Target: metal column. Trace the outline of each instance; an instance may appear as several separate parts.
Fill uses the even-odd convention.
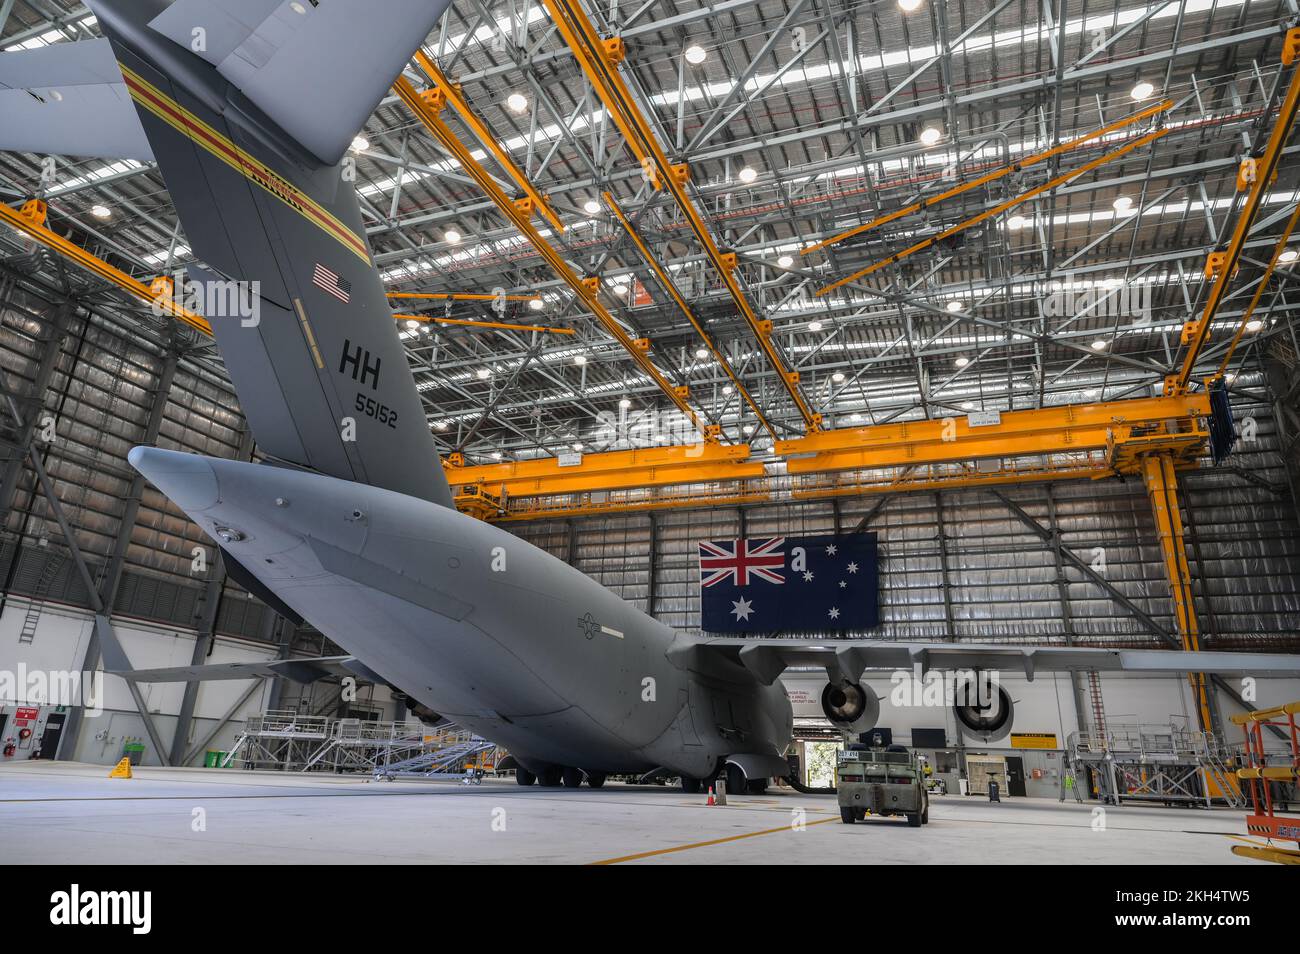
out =
[[[1185,650],[1199,651],[1199,627],[1195,608],[1190,569],[1186,556],[1184,532],[1177,493],[1177,480],[1172,457],[1166,453],[1142,457],[1142,475],[1150,499],[1166,572],[1172,593],[1177,633]],[[1202,731],[1213,731],[1215,726],[1206,676],[1202,673],[1189,673],[1188,677],[1197,709]]]

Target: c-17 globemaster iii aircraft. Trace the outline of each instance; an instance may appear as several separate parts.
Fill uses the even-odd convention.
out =
[[[792,708],[778,677],[791,664],[826,669],[823,709],[834,724],[857,733],[875,725],[881,703],[861,679],[867,669],[1098,670],[1272,674],[1300,671],[1300,656],[1032,647],[903,644],[856,640],[720,639],[681,634],[639,611],[567,564],[496,527],[456,511],[365,234],[345,151],[442,12],[449,0],[88,0],[105,38],[0,55],[0,148],[156,160],[196,259],[191,281],[257,283],[258,321],[209,314],[218,346],[265,461],[256,465],[148,447],[132,449],[128,460],[218,543],[232,576],[282,614],[307,621],[353,655],[332,659],[132,671],[117,647],[105,645],[105,668],[137,681],[319,674],[332,665],[380,679],[410,698],[417,712],[436,713],[507,747],[523,784],[602,784],[607,774],[658,772],[681,777],[688,792],[723,770],[754,788],[789,772],[782,755],[792,735]],[[1010,731],[1013,702],[1003,689],[955,712],[971,736],[988,742]]]

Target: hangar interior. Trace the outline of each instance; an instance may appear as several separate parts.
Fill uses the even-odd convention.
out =
[[[452,4],[350,149],[366,230],[458,508],[556,556],[676,631],[700,633],[699,541],[875,532],[879,550],[879,625],[800,635],[919,643],[1300,653],[1300,343],[1296,336],[1298,11],[1294,0],[977,0],[645,0],[469,0]],[[3,763],[39,760],[168,767],[216,765],[374,773],[415,751],[390,744],[413,713],[389,686],[341,677],[135,684],[104,677],[102,713],[25,704],[21,673],[96,670],[106,626],[137,668],[333,657],[346,652],[308,624],[289,620],[232,578],[209,537],[126,461],[140,443],[243,461],[262,457],[197,303],[171,304],[168,277],[195,260],[155,162],[0,152],[0,578]],[[1231,774],[1242,734],[1231,716],[1300,699],[1300,678],[1188,677],[1079,672],[1004,674],[1016,706],[1014,733],[986,742],[966,736],[948,707],[891,707],[879,720],[897,742],[924,753],[949,794],[985,796],[991,771],[1013,798],[1245,806]],[[96,16],[76,0],[0,0],[0,89],[6,54],[96,39]],[[819,703],[826,673],[807,668],[787,672],[801,771],[842,743]],[[286,720],[373,735],[359,761],[256,736]],[[1087,759],[1126,743],[1189,771],[1104,781]],[[450,732],[411,774],[451,776],[503,754]],[[897,687],[868,676],[882,700]]]

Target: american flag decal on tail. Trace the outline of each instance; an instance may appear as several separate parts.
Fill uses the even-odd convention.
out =
[[[350,282],[322,264],[317,263],[313,275],[313,284],[346,304],[350,302],[350,295],[352,287]]]

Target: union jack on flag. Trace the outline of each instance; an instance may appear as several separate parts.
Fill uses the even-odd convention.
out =
[[[786,538],[771,538],[766,540],[737,540],[730,543],[702,542],[698,544],[702,587],[710,587],[728,579],[733,586],[744,587],[750,583],[750,576],[775,584],[784,584],[785,553],[782,549]]]

